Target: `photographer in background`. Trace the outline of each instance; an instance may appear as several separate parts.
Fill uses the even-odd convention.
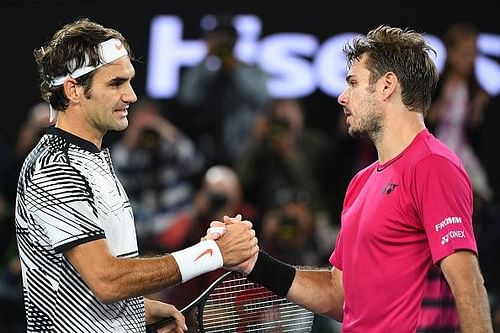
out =
[[[113,162],[118,176],[127,192],[134,212],[137,232],[141,247],[147,247],[149,241],[164,230],[172,223],[172,219],[181,212],[191,209],[194,192],[193,185],[194,179],[200,176],[204,164],[203,157],[191,140],[166,118],[162,116],[161,108],[156,101],[143,97],[140,101],[131,107],[130,125],[120,140],[115,143],[112,147]]]
[[[319,185],[322,173],[323,161],[328,144],[327,138],[322,132],[306,127],[304,112],[299,101],[292,99],[274,100],[259,118],[256,124],[251,144],[243,154],[235,167],[241,179],[246,197],[260,208],[267,211],[274,201],[278,191],[291,188],[299,188],[308,193],[312,198],[312,206],[315,212],[326,212],[326,206],[323,193]]]
[[[204,236],[210,223],[215,220],[222,220],[224,215],[231,216],[235,216],[238,212],[247,218],[253,218],[256,222],[253,224],[258,224],[256,208],[244,201],[240,183],[237,175],[231,168],[220,165],[215,165],[208,169],[203,176],[203,183],[194,196],[194,202],[191,210],[178,214],[173,220],[171,226],[160,235],[157,239],[157,243],[166,250],[172,250],[180,248],[187,244],[193,244],[199,242],[200,238]]]
[[[156,240],[156,245],[163,251],[174,251],[183,247],[188,244],[195,244],[199,242],[201,237],[205,236],[206,231],[212,221],[223,219],[224,215],[234,216],[238,213],[247,218],[251,218],[256,228],[258,224],[258,213],[255,207],[246,202],[243,197],[239,180],[236,173],[230,168],[219,164],[208,169],[203,176],[203,183],[196,193],[192,211],[180,213],[173,221],[170,227],[161,234]],[[218,270],[194,279],[174,288],[164,290],[165,294],[157,296],[162,300],[175,304],[177,308],[182,308],[195,298],[219,276],[225,271]]]
[[[198,138],[200,148],[205,154],[208,165],[221,164],[231,165],[235,158],[245,150],[251,137],[257,113],[269,100],[266,84],[267,76],[258,66],[244,63],[235,57],[234,51],[238,36],[232,22],[233,17],[229,15],[208,15],[202,19],[203,37],[207,50],[206,56],[200,64],[187,70],[183,75],[179,95],[179,100],[182,105],[195,111],[195,116],[189,120],[196,133],[200,133]]]
[[[262,231],[259,237],[263,248],[266,252],[280,260],[285,261],[291,264],[312,265],[324,264],[326,256],[322,259],[315,236],[316,229],[314,213],[310,205],[311,198],[308,192],[297,189],[283,189],[277,193],[275,206],[263,215],[262,222]]]
[[[287,188],[277,192],[272,208],[263,214],[261,232],[258,236],[262,249],[274,257],[293,265],[316,267],[324,266],[327,262],[338,231],[321,223],[321,219],[317,219],[311,206],[311,197],[308,192],[297,188]],[[339,325],[333,320],[323,316],[316,315],[311,333],[333,332],[340,332]]]

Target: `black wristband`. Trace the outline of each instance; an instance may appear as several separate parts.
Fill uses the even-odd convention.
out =
[[[275,293],[281,297],[285,297],[287,294],[292,284],[295,277],[296,271],[294,267],[278,260],[274,258],[262,251],[260,251],[256,262],[253,269],[247,277],[250,281],[260,284]]]

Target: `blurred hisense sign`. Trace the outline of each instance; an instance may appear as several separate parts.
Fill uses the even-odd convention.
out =
[[[274,33],[261,39],[261,21],[257,16],[249,15],[235,16],[234,24],[239,36],[236,48],[236,56],[246,63],[256,63],[269,74],[268,89],[272,97],[304,97],[318,89],[329,96],[337,97],[345,88],[346,63],[342,50],[345,43],[359,33],[347,32],[335,34],[321,43],[315,35],[305,33],[293,32]],[[147,82],[147,93],[153,98],[174,98],[179,90],[181,68],[192,66],[202,61],[206,53],[205,44],[200,40],[183,40],[183,22],[178,16],[157,16],[151,21]],[[483,87],[492,95],[500,94],[500,64],[491,57],[500,58],[500,34],[481,33],[478,41],[479,55],[476,60],[476,70],[478,78]],[[443,43],[438,37],[428,34],[426,38],[428,42],[436,51],[437,55],[434,59],[439,70],[441,71],[446,57],[446,52]]]

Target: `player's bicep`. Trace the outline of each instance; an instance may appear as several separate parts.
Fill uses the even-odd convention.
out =
[[[455,251],[466,250],[476,251],[475,239],[472,227],[472,192],[469,179],[464,170],[456,163],[439,155],[433,155],[418,163],[416,177],[415,201],[420,219],[427,236],[433,260],[437,262]]]
[[[34,173],[28,182],[29,196],[26,201],[26,208],[38,222],[41,227],[46,238],[56,250],[62,251],[83,242],[104,237],[104,232],[98,220],[93,195],[86,180],[77,170],[66,164],[51,164],[39,169]]]

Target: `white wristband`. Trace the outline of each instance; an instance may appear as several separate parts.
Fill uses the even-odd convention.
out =
[[[210,272],[223,266],[223,258],[218,246],[214,240],[207,240],[182,250],[173,252],[172,255],[176,261],[182,276],[182,283],[183,283],[193,278],[205,273]]]

